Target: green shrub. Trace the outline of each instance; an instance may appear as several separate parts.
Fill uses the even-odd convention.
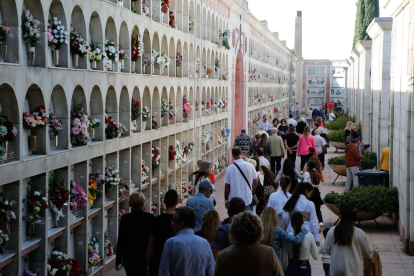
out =
[[[377,154],[374,152],[370,152],[372,153],[368,153],[364,156],[363,157],[361,161],[362,163],[362,170],[371,169],[373,169],[377,164]]]
[[[327,193],[324,198],[324,202],[330,204],[335,204],[338,208],[345,203],[357,209],[357,211],[375,212],[378,214],[382,214],[388,212],[395,212],[398,208],[398,192],[397,188],[393,188],[389,189],[382,186],[377,187],[373,186],[363,187],[365,186],[358,186],[360,187],[355,187],[349,192],[343,194],[339,194],[335,192]]]
[[[352,119],[350,118],[349,117],[341,118],[337,117],[335,120],[331,121],[324,126],[329,130],[344,130],[346,126],[346,123]],[[355,121],[353,118],[352,121],[355,122]]]
[[[335,165],[345,165],[345,156],[339,156],[337,157],[333,157],[329,159],[328,160],[328,164]]]
[[[345,130],[343,129],[340,130],[332,131],[329,133],[327,135],[328,140],[334,142],[345,142]]]

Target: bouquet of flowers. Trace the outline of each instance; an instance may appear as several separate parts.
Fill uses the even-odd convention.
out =
[[[47,32],[48,32],[48,45],[55,48],[57,50],[59,50],[62,46],[63,45],[67,45],[68,43],[68,32],[64,30],[64,25],[63,27],[62,22],[57,19],[57,17],[54,17],[53,20],[49,20]]]
[[[211,68],[207,67],[207,75],[211,78],[212,78],[213,70]]]
[[[174,109],[171,101],[169,101],[169,122],[171,122],[171,121],[176,115],[176,111]]]
[[[149,17],[149,11],[150,13],[149,7],[148,5],[144,5],[146,4],[145,1],[146,0],[142,0],[142,7],[143,15],[146,15],[144,16]]]
[[[200,73],[200,69],[201,67],[199,58],[197,58],[196,61],[196,66],[195,64],[196,70],[196,74],[198,77]]]
[[[98,128],[101,126],[100,120],[92,117],[90,116],[88,117],[89,123],[89,130],[93,129]]]
[[[90,237],[88,243],[88,257],[89,255],[88,262],[88,267],[97,265],[100,262],[101,258],[99,255],[99,244],[98,240],[94,237]]]
[[[140,102],[138,101],[132,100],[131,107],[131,120],[137,120],[139,118],[140,112]]]
[[[23,31],[23,39],[25,43],[30,43],[31,47],[34,47],[39,43],[41,35],[41,27],[40,29],[41,22],[38,20],[34,19],[32,14],[31,14],[29,10],[24,10],[26,11],[23,11],[22,19]]]
[[[49,116],[48,123],[47,121],[48,126],[48,130],[51,132],[53,137],[58,135],[60,133],[64,133],[61,120],[57,119],[57,117],[52,114],[54,113],[50,113]]]
[[[228,50],[230,49],[229,40],[230,36],[231,37],[230,33],[231,34],[230,30],[227,30],[223,32],[222,37],[222,43],[224,47]]]
[[[165,14],[168,12],[169,8],[169,0],[162,0],[161,5],[161,11]]]
[[[209,151],[210,149],[210,147],[208,143],[206,143],[206,150]]]
[[[127,212],[123,209],[122,209],[118,212],[118,217],[120,223],[122,216]]]
[[[161,107],[161,118],[163,118],[169,116],[169,102],[167,100],[163,99],[162,98]]]
[[[17,134],[17,130],[12,122],[8,120],[8,117],[0,112],[0,144],[5,141],[14,141]]]
[[[9,236],[1,230],[0,231],[0,248],[3,248],[7,246],[9,240]]]
[[[150,109],[146,106],[145,106],[142,111],[142,117],[143,121],[147,121],[150,117],[151,116],[150,111]]]
[[[119,60],[127,60],[129,59],[126,53],[124,51],[122,47],[119,51]]]
[[[227,80],[228,78],[228,70],[226,69],[225,68],[222,72],[222,78],[223,80]]]
[[[89,58],[90,62],[97,61],[101,61],[102,59],[102,52],[97,43],[94,44],[93,41],[90,45]]]
[[[193,108],[187,99],[186,95],[184,95],[183,98],[183,117],[185,118],[189,118],[189,115],[192,108]]]
[[[91,201],[98,200],[102,194],[102,192],[97,186],[97,182],[93,179],[89,179],[88,194],[88,200]]]
[[[32,186],[30,182],[27,188],[27,203],[26,207],[29,213],[28,221],[31,222],[40,223],[41,221],[41,216],[40,216],[43,211],[48,208],[47,200],[49,200],[45,197],[41,197],[41,191],[32,190]]]
[[[191,180],[188,184],[188,193],[191,197],[194,187],[194,185],[193,187]]]
[[[177,153],[175,150],[173,145],[170,145],[169,148],[169,160],[175,160],[175,155],[176,157]]]
[[[70,34],[70,48],[73,54],[77,54],[81,57],[84,57],[88,53],[87,51],[89,50],[89,46],[85,46],[85,42],[81,34],[77,34],[76,31],[76,29],[74,29]]]
[[[111,166],[109,166],[105,168],[105,185],[109,185],[111,188],[116,189],[120,183],[119,175],[119,171],[117,170],[113,170]]]
[[[51,275],[55,275],[57,271],[62,271],[62,273],[69,273],[71,269],[71,267],[72,261],[68,255],[62,252],[61,253],[59,247],[55,247],[50,255],[49,260],[50,269],[48,269],[55,272]]]
[[[151,64],[157,63],[156,62],[156,61],[159,55],[157,51],[153,49],[152,48],[151,57]]]
[[[178,52],[176,55],[176,67],[181,67],[181,62],[182,64],[183,57],[181,52]]]
[[[2,203],[1,201],[0,204],[0,221],[7,222],[9,222],[16,219],[16,215],[15,214],[12,210],[12,205],[16,202],[12,201],[8,201],[6,198],[4,201],[4,197],[3,193],[0,193],[0,195],[3,199]]]
[[[137,29],[133,29],[132,34],[132,61],[136,61],[143,55],[144,51],[144,45],[142,36],[139,35]]]
[[[197,99],[195,102],[195,110],[198,111],[199,109],[199,105]]]
[[[127,131],[127,128],[122,123],[118,123],[114,122],[112,116],[105,114],[105,132],[108,140],[109,139],[115,139],[121,137],[121,135]]]
[[[151,156],[152,160],[152,170],[155,170],[160,164],[160,157],[161,159],[159,148],[157,147],[152,146],[152,152]]]
[[[146,174],[146,173],[150,172],[148,171],[150,170],[148,165],[146,161],[142,160],[142,175],[141,179],[142,184],[145,184],[146,179],[148,178]]]
[[[164,53],[160,54],[162,55],[157,55],[156,59],[154,59],[154,63],[156,63],[157,64],[159,68],[165,68],[169,67],[170,63],[170,58]]]
[[[137,4],[138,6],[137,1],[139,0],[131,0],[131,10],[133,13],[137,13]]]
[[[141,65],[145,66],[150,65],[152,64],[152,60],[151,62],[148,58],[144,58],[143,60],[143,64]]]
[[[89,121],[88,115],[83,113],[83,107],[80,103],[71,114],[72,123],[71,134],[80,142],[86,144],[89,139],[89,133],[88,131],[90,122]]]
[[[39,129],[47,124],[48,120],[44,108],[38,107],[36,112],[34,112],[31,114],[27,112],[24,112],[23,121],[23,127],[32,130],[33,135],[36,135]]]
[[[0,45],[4,45],[8,43],[6,43],[7,41],[7,37],[12,34],[10,34],[10,27],[9,27],[5,25],[1,25],[0,23]]]
[[[225,167],[225,158],[223,154],[222,156],[218,156],[218,168],[220,169],[224,169]]]
[[[194,150],[194,146],[195,146],[194,142],[189,142],[188,145],[188,153],[192,152]]]
[[[169,26],[173,28],[176,28],[175,20],[175,16],[172,10],[170,10],[169,15]]]
[[[185,146],[184,142],[183,144],[182,142],[182,147],[181,147],[183,150],[183,158],[185,158],[188,154],[190,151],[190,150],[189,146]]]
[[[221,68],[221,64],[219,59],[217,58],[216,57],[215,64],[215,71],[219,71],[217,70]]]
[[[258,78],[257,71],[255,68],[251,73],[250,76],[250,80],[257,81]]]
[[[70,276],[79,276],[83,275],[81,273],[81,267],[79,261],[78,261],[75,259],[71,259],[72,263],[71,269],[69,273]]]
[[[57,221],[61,215],[63,218],[64,216],[61,210],[65,204],[66,205],[69,198],[69,192],[68,190],[64,188],[64,180],[61,180],[59,183],[55,177],[56,176],[54,176],[49,179],[49,193],[50,207],[51,207],[53,211],[57,213]]]
[[[71,183],[70,198],[70,209],[72,210],[79,206],[82,207],[86,206],[88,201],[85,191],[83,190],[78,181],[74,181]]]
[[[152,129],[158,129],[159,127],[159,125],[157,121],[156,121],[154,116],[152,116]]]
[[[106,40],[105,45],[105,50],[107,58],[111,60],[115,60],[116,56],[116,50],[114,46],[116,44],[112,41],[110,41]]]
[[[119,197],[122,198],[127,197],[129,196],[129,192],[130,188],[121,178],[119,181]],[[136,185],[131,181],[130,186],[131,184],[131,188],[132,188]]]
[[[157,212],[157,207],[152,201],[151,204],[151,214],[155,214],[156,210]]]
[[[194,23],[195,23],[193,18],[192,17],[191,13],[189,16],[189,31],[191,34],[194,28]]]
[[[107,228],[104,234],[104,254],[105,258],[110,257],[114,254],[113,246],[110,240],[108,232],[108,230]]]

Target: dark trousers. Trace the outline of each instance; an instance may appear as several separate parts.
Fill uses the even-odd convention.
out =
[[[323,224],[323,219],[321,211],[321,203],[320,205],[317,201],[316,203],[314,202],[316,213],[318,220],[321,224],[321,221]]]
[[[325,165],[325,154],[323,153],[319,154],[318,153],[318,158],[322,165],[322,169],[324,169]]]
[[[287,156],[287,158],[292,160],[294,165],[295,165],[297,153],[297,151],[292,151],[292,153],[291,155],[288,151]]]
[[[330,276],[330,264],[328,263],[323,263],[323,267],[325,274],[325,276]]]
[[[313,155],[314,154],[309,154],[307,155],[300,155],[301,159],[300,170],[303,171],[305,165],[308,161]]]
[[[147,275],[146,270],[146,256],[143,256],[139,257],[122,257],[122,262],[127,276],[145,276]]]
[[[278,172],[281,168],[281,164],[282,156],[270,156],[271,166],[271,171],[277,174]],[[276,172],[275,169],[275,162],[276,164]]]
[[[306,264],[302,264],[302,261],[299,261],[295,263],[294,262],[291,258],[289,261],[289,264],[285,273],[285,276],[310,276],[312,275],[311,271],[311,267],[309,261],[306,262]]]

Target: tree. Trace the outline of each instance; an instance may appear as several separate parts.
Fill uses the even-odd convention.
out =
[[[374,18],[379,16],[379,0],[358,0],[357,7],[354,36],[352,50],[354,50],[357,43],[361,40],[372,40],[366,32],[367,28]]]

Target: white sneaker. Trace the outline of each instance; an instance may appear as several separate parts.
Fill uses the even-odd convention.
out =
[[[320,222],[319,225],[319,233],[323,231],[323,226],[324,226],[323,222]]]

